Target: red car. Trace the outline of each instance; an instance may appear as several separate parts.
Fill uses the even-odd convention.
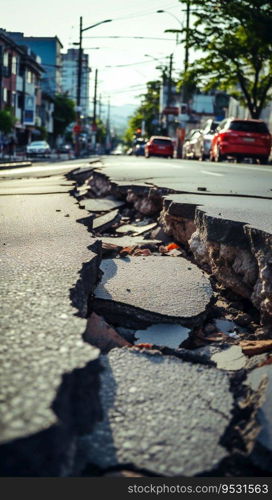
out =
[[[246,158],[252,158],[254,161],[259,160],[261,164],[266,164],[269,158],[271,147],[271,135],[264,121],[249,119],[237,119],[229,118],[224,120],[220,123],[212,140],[210,156],[210,161],[223,161],[228,157],[234,157],[239,162]]]
[[[172,140],[170,137],[162,136],[152,136],[149,140],[145,146],[145,157],[148,158],[151,156],[160,156],[173,158],[174,150],[174,148]]]

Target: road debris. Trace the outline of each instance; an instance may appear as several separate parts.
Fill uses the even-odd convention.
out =
[[[211,359],[216,362],[218,370],[219,369],[232,371],[239,370],[245,367],[247,358],[244,355],[240,346],[232,345],[234,346],[228,346],[224,349],[216,354],[212,355]]]
[[[116,347],[122,347],[132,345],[128,342],[121,336],[100,316],[93,312],[87,321],[87,326],[84,335],[84,340],[94,346],[99,348],[102,353],[107,353],[112,349]]]
[[[244,354],[248,356],[252,356],[268,352],[272,350],[272,339],[267,339],[269,340],[241,340],[240,345]]]

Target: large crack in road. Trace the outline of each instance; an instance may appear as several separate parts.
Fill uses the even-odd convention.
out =
[[[108,176],[94,170],[90,173],[74,172],[73,177],[79,180],[79,189],[73,192],[82,207],[90,207],[91,216],[80,220],[102,243],[102,265],[103,277],[89,303],[89,316],[98,314],[107,320],[102,329],[105,339],[99,345],[103,352],[110,352],[103,359],[105,371],[102,377],[101,398],[105,417],[91,435],[81,439],[79,448],[78,471],[85,467],[86,475],[105,475],[109,470],[132,469],[148,475],[228,475],[262,475],[271,468],[271,449],[269,441],[263,439],[262,434],[269,436],[271,421],[260,424],[260,415],[269,404],[270,393],[269,384],[263,382],[264,373],[258,375],[265,365],[272,361],[268,351],[272,346],[270,341],[269,285],[263,286],[265,280],[269,281],[267,267],[270,257],[270,235],[250,225],[252,221],[245,198],[246,222],[241,223],[233,217],[226,218],[221,205],[219,214],[215,198],[201,194],[201,204],[196,196],[175,194],[172,190],[147,186],[143,184],[112,181]],[[201,274],[198,266],[203,269],[202,276],[213,290],[199,315],[194,315],[194,294],[184,287],[196,271]],[[178,348],[163,346],[171,323],[191,328],[187,338],[183,336]],[[197,457],[191,447],[201,432],[211,448],[211,454]],[[199,413],[192,427],[184,428],[182,415],[191,416],[195,400],[199,402]],[[209,376],[219,377],[219,384],[206,380],[202,390],[192,378],[201,370],[201,386],[207,373],[202,365],[207,363]],[[148,344],[137,341],[137,333],[141,327],[150,331]],[[91,325],[85,338],[96,346],[98,341],[95,329]],[[250,339],[257,356],[247,358],[246,343]],[[259,296],[259,302],[253,300],[253,292],[259,285],[264,291]],[[225,415],[219,400],[224,394],[229,406]],[[258,355],[261,339],[267,339],[265,354]],[[165,374],[164,369],[173,363],[176,371],[172,382],[172,373]],[[94,198],[101,206],[99,213],[92,211]],[[198,257],[199,248],[210,257],[202,261]],[[186,321],[183,314],[189,302],[192,306]],[[162,343],[155,326],[156,322],[164,334]],[[109,199],[112,203],[111,210],[104,209]],[[216,261],[214,248],[208,246],[219,245]],[[212,393],[211,400],[198,396]],[[204,418],[200,407],[207,404]],[[107,224],[98,223],[103,216],[107,219]],[[151,223],[155,221],[160,226],[154,229]],[[198,292],[202,289],[199,280],[196,286]],[[168,248],[169,240],[177,246]],[[140,240],[137,230],[143,228]],[[254,375],[255,386],[248,373]],[[185,269],[193,272],[186,277]],[[158,441],[161,431],[164,439]],[[179,391],[172,400],[174,390]],[[205,419],[209,413],[209,425]],[[255,248],[252,240],[255,233]],[[168,311],[169,305],[174,316]]]

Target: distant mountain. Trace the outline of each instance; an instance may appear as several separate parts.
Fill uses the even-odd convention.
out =
[[[127,126],[128,121],[129,117],[133,115],[134,111],[138,108],[137,104],[124,104],[126,105],[116,106],[111,106],[111,125],[117,129],[118,131],[120,130],[124,130]]]

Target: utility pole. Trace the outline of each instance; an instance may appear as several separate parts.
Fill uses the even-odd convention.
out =
[[[97,115],[96,111],[97,105],[97,91],[98,73],[98,69],[96,69],[95,72],[95,80],[94,91],[93,108],[93,125],[96,125],[96,119]]]
[[[98,116],[101,121],[102,117],[102,96],[100,93],[98,103]]]
[[[93,137],[93,145],[94,151],[96,148],[96,131],[97,127],[96,122],[97,115],[96,111],[97,105],[97,89],[98,75],[98,71],[96,68],[95,73],[95,80],[94,89],[93,108],[93,119],[92,123]]]
[[[82,61],[83,57],[82,44],[82,33],[93,28],[102,24],[107,23],[112,21],[111,19],[107,19],[94,24],[90,26],[83,28],[83,20],[81,15],[80,19],[79,36],[79,42],[74,44],[79,46],[78,53],[77,77],[77,98],[76,121],[77,123],[75,128],[76,140],[76,155],[79,156],[80,154],[80,143],[79,136],[81,129],[81,93],[82,71]]]
[[[184,69],[184,73],[186,73],[188,69],[189,63],[189,40],[190,18],[190,6],[191,8],[190,0],[187,0],[186,5],[186,31],[185,48]],[[185,135],[185,131],[186,127],[183,123],[179,130],[179,133],[177,141],[177,158],[182,158],[182,152]],[[183,114],[188,114],[188,97],[186,85],[187,84],[183,83],[182,92],[182,104],[184,104],[184,109]]]
[[[189,38],[190,20],[190,0],[187,0],[186,11],[186,33],[185,52],[184,69],[185,73],[188,69],[189,59]]]
[[[167,96],[167,106],[170,106],[172,97],[172,77],[173,59],[173,54],[171,54],[169,59],[169,68],[168,79]]]
[[[75,130],[76,136],[76,150],[75,152],[78,157],[80,156],[80,142],[81,120],[81,91],[82,69],[82,31],[83,31],[82,27],[83,21],[82,16],[80,17],[79,40],[78,58],[77,75],[77,97],[76,101],[77,105],[76,110],[76,126]]]
[[[167,106],[168,108],[171,104],[172,96],[172,78],[173,58],[173,54],[171,54],[169,60],[169,68],[167,86]],[[166,125],[167,135],[169,135],[169,115],[167,111],[166,118]]]
[[[110,98],[108,98],[108,104],[107,115],[106,132],[106,145],[105,143],[106,154],[108,154],[110,153],[111,145],[110,125]]]

